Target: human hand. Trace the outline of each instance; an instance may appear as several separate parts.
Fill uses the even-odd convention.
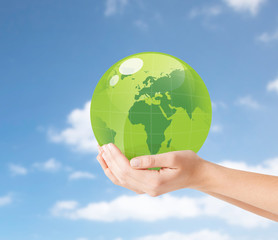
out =
[[[114,144],[109,143],[99,148],[99,153],[97,158],[106,175],[113,183],[129,189],[139,194],[146,193],[154,197],[169,192],[183,188],[192,188],[204,192],[249,211],[276,221],[278,221],[277,196],[278,176],[267,175],[227,168],[204,160],[195,153],[191,151],[176,151],[154,155],[147,155],[134,158],[129,161]],[[160,170],[149,170],[149,168],[156,168],[160,166]]]
[[[129,189],[139,194],[146,193],[151,196],[158,196],[165,193],[184,188],[198,188],[204,183],[204,166],[206,161],[201,158],[194,152],[189,150],[181,151],[176,151],[154,155],[146,155],[134,158],[130,162],[114,144],[110,143],[99,147],[99,154],[97,158],[107,177],[115,184]],[[161,170],[148,170],[148,168],[154,168],[159,166]]]

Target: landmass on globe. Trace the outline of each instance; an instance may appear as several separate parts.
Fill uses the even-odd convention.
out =
[[[177,150],[184,150],[189,149],[197,152],[203,144],[208,134],[211,122],[211,101],[206,86],[198,74],[188,64],[168,54],[149,52],[132,55],[126,58],[113,65],[101,78],[94,92],[91,103],[91,121],[93,130],[98,143],[101,145],[111,142],[115,143],[129,159],[139,155],[154,154]]]

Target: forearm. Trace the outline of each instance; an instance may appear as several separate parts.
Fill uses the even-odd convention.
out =
[[[195,189],[205,192],[209,192],[215,194],[221,195],[247,204],[256,208],[264,210],[278,216],[278,177],[250,172],[232,169],[221,166],[210,162],[205,161],[202,165],[202,169],[200,174],[201,178],[199,185],[195,186]]]
[[[274,221],[277,221],[278,223],[278,215],[272,213],[259,208],[253,206],[235,199],[218,194],[210,192],[205,192],[208,194],[212,196],[227,202],[243,209],[256,214]]]

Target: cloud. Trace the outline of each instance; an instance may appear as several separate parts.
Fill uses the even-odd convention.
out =
[[[144,30],[144,31],[148,30],[149,27],[147,23],[143,20],[141,19],[137,19],[139,20],[134,21],[135,26],[142,30]]]
[[[238,98],[236,102],[237,106],[238,105],[244,106],[252,109],[259,109],[261,107],[259,103],[254,99],[250,96],[246,96],[244,97]]]
[[[53,208],[52,213],[54,212],[56,216],[65,217],[71,219],[84,219],[89,220],[109,222],[130,220],[130,219],[150,222],[163,219],[172,218],[178,218],[193,217],[199,215],[199,210],[200,210],[193,199],[187,197],[177,198],[167,194],[157,198],[153,198],[146,195],[130,196],[123,195],[109,202],[102,201],[102,202],[91,203],[84,207],[77,208],[77,202],[58,202]],[[73,208],[66,208],[63,206],[68,206],[69,204]]]
[[[223,220],[229,224],[249,228],[265,227],[269,225],[271,221],[231,205],[225,202],[209,196],[198,198],[194,198],[185,196],[181,197],[176,197],[169,194],[165,194],[156,198],[152,198],[147,195],[125,196],[127,195],[120,196],[111,201],[93,202],[84,207],[78,207],[78,202],[72,201],[57,202],[51,210],[52,216],[61,217],[73,220],[84,219],[84,220],[108,222],[137,220],[138,221],[152,222],[160,220],[172,218],[179,219],[205,217],[217,218]]]
[[[8,195],[6,196],[0,197],[0,207],[3,206],[7,205],[11,203],[12,203],[12,197]]]
[[[217,111],[215,110],[222,109],[226,109],[227,107],[226,103],[222,102],[223,101],[219,101],[215,102],[217,101],[213,101],[211,102],[212,108],[212,110]]]
[[[222,12],[222,8],[219,6],[208,6],[210,7],[195,8],[191,9],[190,13],[189,11],[189,16],[190,18],[194,18],[199,16],[203,16],[208,17],[217,16],[221,14]]]
[[[257,40],[261,41],[262,42],[267,43],[273,41],[278,40],[278,29],[272,33],[263,32],[265,33],[263,33],[259,36],[258,36]]]
[[[83,171],[74,171],[71,167],[67,166],[65,166],[61,163],[53,158],[51,158],[44,162],[37,162],[33,163],[31,167],[29,172],[33,172],[35,170],[43,171],[47,172],[51,172],[51,173],[60,171],[61,170],[68,172],[70,172],[69,176],[69,180],[89,179],[93,179],[97,177],[93,174],[89,172]],[[10,171],[13,176],[18,175],[26,175],[28,172],[27,168],[15,164],[11,164],[10,163],[9,168]]]
[[[210,131],[214,133],[219,133],[223,131],[223,129],[222,125],[218,124],[215,124],[211,126]]]
[[[167,232],[162,234],[154,235],[150,235],[142,237],[136,238],[135,240],[182,240],[230,240],[231,238],[227,235],[217,231],[207,230],[209,229],[205,229],[197,232],[187,234],[176,232]]]
[[[88,240],[88,238],[80,237],[75,240]]]
[[[74,201],[58,201],[52,208],[50,213],[54,216],[75,220],[82,219],[94,221],[110,222],[135,220],[149,222],[157,221],[170,218],[181,219],[203,217],[209,217],[223,220],[228,224],[249,228],[266,227],[271,224],[271,221],[215,198],[210,196],[200,197],[189,197],[185,196],[177,197],[169,194],[165,194],[155,198],[145,195],[138,195],[132,196],[122,195],[110,201],[93,202],[85,206],[79,206],[78,202]],[[238,162],[227,160],[220,162],[220,165],[236,169],[274,175],[278,175],[278,158],[268,159],[257,165],[249,165],[243,161]]]
[[[273,91],[277,93],[278,93],[278,78],[272,81],[267,84],[267,90],[269,91]]]
[[[26,168],[20,165],[14,164],[10,164],[9,167],[9,169],[11,173],[13,176],[20,175],[26,175],[28,172]]]
[[[51,210],[51,214],[54,216],[59,216],[61,212],[66,211],[72,210],[76,209],[76,208],[78,205],[79,204],[75,201],[60,201],[55,204],[55,205]]]
[[[50,172],[55,172],[61,169],[62,165],[62,164],[53,158],[50,158],[50,159],[44,162],[40,162],[40,163],[38,162],[33,164],[33,168],[34,167],[40,170]]]
[[[59,132],[54,131],[53,129],[49,129],[48,134],[51,141],[55,143],[63,143],[70,146],[75,150],[84,153],[93,153],[97,152],[97,142],[93,134],[90,121],[90,101],[87,101],[82,109],[75,109],[68,115],[67,120],[70,126]]]
[[[94,179],[95,177],[95,175],[91,174],[93,173],[78,171],[76,171],[74,172],[69,175],[69,179],[71,180],[86,179]]]
[[[226,4],[234,10],[238,12],[248,12],[252,14],[252,15],[256,15],[263,4],[264,2],[265,4],[266,0],[223,0]]]
[[[108,17],[116,14],[119,13],[123,12],[123,11],[125,8],[128,2],[128,0],[106,0],[106,6],[105,10],[104,15]]]
[[[246,162],[242,161],[237,161],[225,160],[220,163],[220,165],[221,165],[231,168],[247,171],[255,172],[264,174],[277,175],[278,177],[278,157],[274,158],[268,159],[259,164],[255,165],[248,165]]]
[[[51,172],[51,173],[60,171],[61,170],[68,172],[70,172],[69,176],[69,180],[90,179],[94,179],[96,176],[90,172],[82,171],[74,171],[71,167],[67,166],[65,166],[54,158],[51,158],[44,162],[37,162],[33,163],[31,167],[29,172],[33,172],[35,170],[43,171],[47,172]],[[14,164],[10,164],[9,167],[10,172],[14,175],[26,175],[28,171],[27,170],[27,169],[19,165]]]

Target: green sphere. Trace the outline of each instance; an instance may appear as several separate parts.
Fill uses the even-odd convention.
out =
[[[98,83],[94,91],[91,103],[91,109],[90,114],[93,131],[97,141],[100,146],[112,142],[126,155],[129,160],[134,157],[142,155],[157,154],[171,151],[184,150],[192,150],[196,153],[201,148],[208,134],[211,123],[212,113],[210,97],[206,86],[197,72],[186,63],[175,57],[167,54],[155,52],[144,52],[129,56],[119,61],[107,70]]]

